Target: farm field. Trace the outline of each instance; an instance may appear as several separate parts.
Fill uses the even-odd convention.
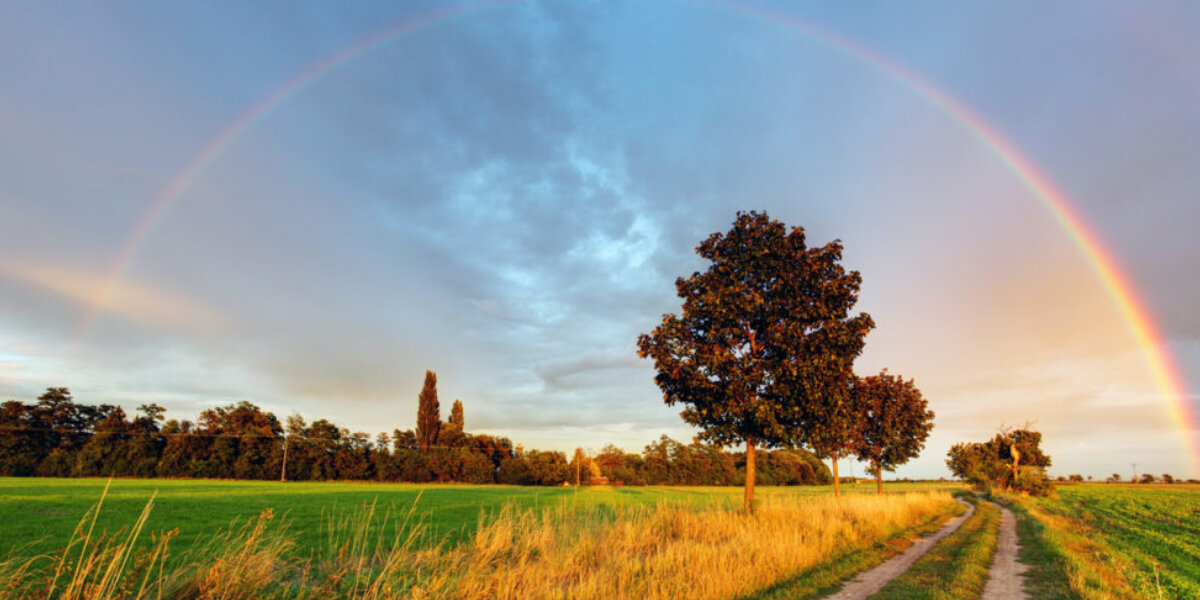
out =
[[[1021,542],[1027,552],[1021,559],[1033,564],[1030,584],[1036,598],[1200,598],[1200,485],[1182,484],[1162,485],[1077,484],[1059,486],[1055,495],[1047,498],[1021,499],[1017,506],[1018,513],[1025,515],[1020,526]]]

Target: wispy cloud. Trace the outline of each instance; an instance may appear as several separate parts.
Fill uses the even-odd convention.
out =
[[[134,282],[126,278],[111,280],[101,273],[72,266],[56,265],[28,265],[0,261],[0,275],[35,287],[75,302],[87,309],[116,315],[128,321],[142,325],[173,330],[202,333],[215,331],[222,327],[224,320],[216,311],[149,284]]]

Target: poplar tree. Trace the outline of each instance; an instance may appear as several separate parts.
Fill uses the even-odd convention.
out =
[[[422,452],[427,452],[430,447],[436,445],[440,426],[440,408],[436,391],[437,378],[435,372],[427,370],[423,386],[418,398],[418,410],[416,435]]]
[[[463,406],[460,400],[456,399],[453,403],[449,422],[455,425],[460,431],[464,431],[464,423]]]
[[[756,447],[797,447],[826,425],[820,413],[826,398],[844,398],[854,359],[861,351],[866,332],[874,325],[869,315],[848,316],[862,280],[857,272],[846,272],[839,264],[842,248],[838,240],[820,247],[808,248],[803,228],[790,228],[760,212],[739,213],[730,231],[714,233],[697,247],[697,253],[710,263],[706,271],[676,280],[677,294],[683,301],[681,315],[666,314],[658,328],[638,338],[638,356],[653,358],[657,372],[655,379],[668,405],[683,404],[682,420],[701,429],[700,439],[722,446],[745,444],[746,475],[743,508],[753,511]]]

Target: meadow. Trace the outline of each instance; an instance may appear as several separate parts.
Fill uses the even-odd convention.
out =
[[[131,598],[135,597],[242,598],[545,598],[576,597],[815,598],[907,547],[915,537],[937,530],[948,517],[963,510],[951,497],[967,493],[957,484],[886,484],[884,497],[875,497],[873,484],[843,486],[844,499],[834,500],[830,487],[759,487],[759,508],[751,519],[742,514],[740,487],[528,487],[493,485],[426,485],[335,482],[313,483],[183,480],[0,478],[0,598]],[[995,495],[1017,513],[1023,561],[1031,565],[1026,588],[1035,598],[1200,598],[1200,485],[1060,485],[1050,498]],[[962,526],[880,592],[879,597],[912,599],[978,597],[994,552],[999,509],[968,495],[978,509]]]
[[[97,523],[97,530],[115,531],[130,525],[153,495],[155,503],[146,523],[146,531],[180,530],[175,543],[190,543],[269,509],[287,520],[302,549],[313,549],[321,531],[335,516],[373,505],[379,523],[389,520],[387,515],[414,515],[410,522],[421,522],[426,542],[454,544],[473,533],[482,514],[494,513],[506,506],[521,509],[552,507],[565,502],[587,506],[622,506],[655,505],[663,501],[687,506],[732,508],[740,505],[742,489],[733,487],[587,487],[579,489],[560,487],[451,484],[444,485],[337,482],[284,482],[156,479],[116,479],[86,478],[0,478],[0,558],[9,554],[30,555],[57,549],[109,485]],[[775,487],[762,486],[758,493],[765,498],[821,496],[830,494],[831,486]],[[954,484],[889,484],[888,491],[915,491],[956,488]],[[845,486],[847,494],[873,493],[872,485]]]
[[[146,480],[114,480],[92,525],[89,511],[108,484],[106,480],[4,479],[0,481],[0,512],[7,563],[0,571],[0,586],[13,585],[8,598],[46,589],[46,580],[73,581],[77,591],[92,585],[90,597],[135,597],[141,590],[167,590],[165,597],[562,597],[612,597],[612,591],[644,597],[754,597],[783,579],[795,583],[837,581],[821,569],[858,567],[841,559],[883,556],[958,509],[948,492],[954,485],[890,485],[886,497],[876,498],[870,485],[846,486],[846,498],[836,503],[827,487],[760,488],[761,506],[754,519],[741,516],[739,488],[534,488],[497,486]]]

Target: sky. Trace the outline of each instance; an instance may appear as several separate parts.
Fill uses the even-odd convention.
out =
[[[175,419],[245,399],[281,416],[298,413],[373,434],[415,426],[416,401],[426,370],[436,370],[442,406],[462,399],[468,431],[506,435],[528,448],[598,450],[609,442],[634,452],[665,434],[686,442],[694,435],[653,384],[653,364],[636,356],[635,339],[680,307],[673,281],[705,267],[695,245],[749,209],[804,229],[812,246],[842,240],[844,266],[863,274],[859,305],[877,323],[855,368],[863,376],[883,370],[915,379],[937,417],[923,454],[897,471],[899,477],[942,477],[948,446],[1028,423],[1043,433],[1053,475],[1159,473],[1198,477],[1200,396],[1200,139],[1200,5],[1185,2],[803,3],[530,0],[503,2],[325,2],[243,3],[54,2],[0,4],[0,398],[33,402],[46,387],[69,386],[78,402],[134,407],[156,401]],[[1157,334],[1147,345],[1082,247],[1012,161],[1014,156],[1046,179],[1121,276]],[[1155,355],[1175,371],[1175,391],[1154,376]]]

